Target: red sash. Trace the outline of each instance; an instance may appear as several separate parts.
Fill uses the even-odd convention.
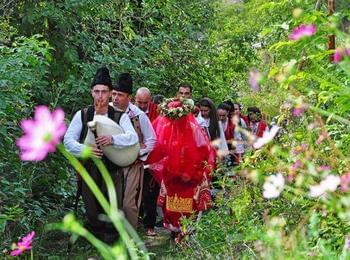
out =
[[[248,116],[241,115],[241,119],[243,119],[247,126],[248,128],[249,124],[249,120]]]
[[[234,132],[235,126],[233,122],[231,121],[233,120],[228,119],[227,127],[226,128],[224,132],[225,136],[226,141],[234,139]]]
[[[258,128],[256,133],[256,137],[262,137],[265,130],[267,126],[267,125],[265,120],[261,120],[258,125]],[[248,121],[247,126],[249,130],[251,130],[250,123],[250,121]]]

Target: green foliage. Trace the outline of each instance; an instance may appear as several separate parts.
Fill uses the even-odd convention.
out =
[[[4,15],[0,20],[0,154],[1,160],[0,195],[0,239],[2,243],[0,250],[9,249],[12,241],[34,227],[41,235],[38,256],[49,257],[45,249],[50,248],[49,240],[61,235],[59,248],[53,248],[53,256],[62,257],[65,253],[66,236],[41,229],[46,223],[58,220],[71,209],[75,187],[74,175],[59,155],[52,155],[39,165],[19,161],[15,140],[20,135],[19,124],[21,119],[30,116],[35,105],[46,104],[52,107],[61,106],[69,115],[91,102],[89,85],[96,68],[107,64],[114,79],[119,72],[128,71],[134,76],[135,88],[142,86],[149,87],[153,93],[172,96],[180,82],[187,81],[193,85],[195,99],[209,95],[216,103],[226,99],[237,99],[246,106],[256,105],[266,114],[269,122],[273,117],[280,125],[283,121],[284,128],[275,143],[260,150],[247,153],[245,162],[236,171],[236,180],[220,177],[218,182],[223,191],[217,195],[215,207],[207,213],[197,222],[188,221],[184,223],[187,230],[196,230],[186,240],[181,251],[177,248],[172,256],[182,258],[281,258],[294,259],[310,257],[323,258],[349,257],[349,253],[344,247],[344,241],[349,232],[349,192],[334,191],[325,198],[310,199],[310,185],[317,185],[328,175],[342,175],[350,170],[348,151],[350,143],[349,119],[350,107],[350,58],[346,57],[338,65],[329,61],[332,52],[327,49],[328,34],[335,34],[337,47],[345,47],[350,45],[348,21],[350,16],[346,1],[338,1],[335,15],[328,16],[326,2],[306,0],[280,1],[248,0],[233,4],[229,1],[187,0],[116,1],[104,0],[74,1],[17,1],[6,1]],[[265,176],[278,172],[288,181],[279,199],[267,200],[262,197]],[[298,41],[289,41],[288,36],[293,28],[303,23],[314,23],[317,28],[316,34]],[[249,71],[254,68],[261,72],[263,76],[259,92],[252,92],[248,83]],[[302,117],[293,117],[291,111],[299,106],[307,110]],[[78,254],[88,257],[84,246]],[[294,8],[301,8],[302,12],[293,15]],[[329,166],[331,170],[321,170],[323,165]],[[292,169],[299,160],[301,164],[297,169]]]
[[[278,114],[277,121],[284,128],[274,144],[246,154],[245,162],[235,169],[237,177],[232,181],[223,176],[219,181],[222,187],[222,193],[217,195],[215,208],[204,215],[199,223],[186,222],[186,230],[197,230],[192,234],[188,235],[181,254],[194,258],[238,258],[301,259],[310,257],[321,258],[346,258],[350,256],[346,241],[350,232],[349,219],[349,201],[348,192],[337,190],[319,198],[311,198],[311,186],[317,185],[329,175],[338,176],[349,172],[348,135],[350,124],[349,119],[349,57],[344,57],[344,61],[338,64],[330,62],[331,51],[327,51],[328,34],[335,34],[338,47],[346,47],[349,43],[349,37],[339,25],[349,16],[348,9],[339,7],[337,15],[328,18],[324,4],[316,12],[312,1],[280,1],[246,1],[241,5],[235,5],[232,10],[241,11],[243,15],[226,19],[234,23],[233,33],[221,34],[220,42],[234,39],[237,33],[248,35],[252,32],[252,36],[242,43],[256,55],[248,54],[253,59],[245,63],[247,71],[253,66],[265,75],[258,93],[251,92],[245,83],[241,83],[240,97],[244,104],[258,106],[271,117]],[[267,176],[280,172],[284,176],[286,184],[280,196],[275,199],[263,199],[263,185]],[[287,37],[291,29],[303,23],[314,23],[318,29],[316,35],[296,41],[288,41]],[[298,117],[292,116],[293,109],[304,106],[306,113]],[[292,17],[293,9],[298,7],[304,9],[300,16]],[[263,43],[257,48],[251,44],[255,42]],[[238,56],[244,57],[247,52],[243,50]],[[322,167],[329,166],[329,170]]]

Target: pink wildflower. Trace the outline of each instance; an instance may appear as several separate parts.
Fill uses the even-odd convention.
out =
[[[297,108],[293,109],[293,116],[299,117],[303,115],[305,111],[305,109],[301,108]]]
[[[308,37],[311,36],[316,33],[316,26],[313,24],[308,25],[306,24],[301,24],[301,25],[293,29],[293,30],[289,37],[289,40],[294,40],[296,41],[304,37]]]
[[[350,56],[350,50],[349,48],[345,48],[341,47],[336,49],[334,54],[333,55],[333,61],[334,63],[338,63],[341,62],[345,55],[346,56]]]
[[[291,171],[294,172],[299,168],[302,166],[302,162],[299,160],[297,160],[291,167]]]
[[[322,132],[321,133],[316,141],[317,146],[318,145],[322,143],[322,142],[328,138],[328,133],[324,131]]]
[[[341,190],[345,192],[348,191],[350,182],[350,172],[349,172],[345,173],[345,174],[341,176]]]
[[[21,160],[28,161],[39,161],[44,159],[49,152],[54,152],[58,143],[59,143],[61,138],[64,135],[66,128],[64,121],[64,114],[63,110],[59,108],[51,113],[47,106],[37,106],[35,112],[34,119],[27,119],[21,121],[21,126],[23,130],[25,135],[18,139],[16,143],[21,150]]]
[[[319,168],[320,171],[330,171],[331,170],[330,166],[326,165],[321,165]]]
[[[292,112],[293,116],[297,117],[301,117],[304,114],[308,107],[308,105],[304,103],[299,103],[301,104],[297,104],[293,110]]]
[[[255,92],[259,91],[260,87],[260,85],[259,85],[262,79],[262,76],[260,72],[256,70],[251,70],[249,76],[249,83],[253,91]]]
[[[335,63],[339,63],[342,59],[342,54],[340,49],[338,47],[335,51],[335,52],[333,56],[333,62]]]
[[[302,144],[296,147],[295,146],[295,150],[294,148],[292,152],[294,154],[292,155],[297,155],[301,153],[306,151],[308,147],[308,144],[306,143],[302,143]]]
[[[35,235],[35,231],[32,231],[25,236],[15,245],[15,249],[9,254],[12,256],[16,256],[21,254],[25,251],[27,250],[31,250],[32,248],[32,242]]]

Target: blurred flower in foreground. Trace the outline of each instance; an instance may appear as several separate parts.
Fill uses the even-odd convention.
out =
[[[350,182],[350,172],[348,172],[344,174],[341,177],[341,190],[345,192],[348,191]]]
[[[319,167],[319,171],[330,171],[331,169],[331,167],[327,165],[322,165]]]
[[[263,78],[261,73],[258,71],[254,69],[250,71],[249,76],[249,83],[253,91],[255,92],[259,91],[260,87],[260,85],[259,85],[262,79]]]
[[[300,8],[295,8],[293,11],[293,17],[298,18],[300,17],[303,12],[304,11]]]
[[[64,134],[66,130],[66,127],[64,121],[64,114],[63,110],[59,108],[51,113],[47,106],[37,106],[35,112],[34,119],[26,119],[21,121],[21,126],[23,130],[25,135],[20,138],[16,142],[21,151],[21,160],[28,161],[39,161],[44,159],[49,152],[54,152],[58,143],[59,143],[61,138]]]
[[[344,250],[346,251],[350,250],[350,235],[346,235],[348,236],[345,236],[344,246]]]
[[[35,235],[35,231],[33,231],[24,236],[16,245],[15,243],[14,250],[9,254],[12,256],[17,256],[21,254],[25,251],[27,250],[31,250],[32,248],[32,241]]]
[[[292,33],[289,36],[289,40],[294,40],[296,41],[304,37],[308,37],[311,36],[316,33],[316,26],[313,24],[308,25],[306,24],[301,24],[301,25],[293,29]]]
[[[345,56],[350,56],[350,48],[345,48],[341,47],[336,49],[334,54],[333,55],[333,62],[335,63],[339,63],[344,57]]]
[[[297,117],[301,117],[304,114],[308,107],[306,104],[297,104],[293,110],[292,112],[293,116]]]
[[[326,131],[322,131],[317,140],[316,139],[316,144],[318,145],[322,143],[322,142],[328,138],[328,133]]]
[[[262,137],[257,139],[253,144],[253,148],[255,149],[259,149],[260,148],[266,144],[273,140],[273,139],[279,130],[281,128],[275,125],[268,131],[264,132],[263,136]]]
[[[265,182],[263,186],[264,190],[263,193],[263,197],[269,199],[278,197],[282,191],[284,187],[285,181],[283,175],[280,173],[277,174],[268,176],[265,180]]]
[[[303,165],[301,161],[299,160],[298,160],[291,166],[290,170],[293,172],[297,171],[297,169],[301,167]]]
[[[335,175],[329,175],[318,185],[314,185],[310,186],[310,191],[309,195],[312,197],[319,197],[323,195],[328,191],[330,191],[332,192],[336,190],[341,181],[340,177]]]
[[[308,148],[308,144],[306,143],[302,143],[302,144],[297,146],[292,150],[292,154],[295,156],[303,152],[305,152]]]

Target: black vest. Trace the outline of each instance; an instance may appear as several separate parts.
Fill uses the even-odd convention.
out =
[[[87,107],[82,109],[81,112],[82,129],[79,140],[80,143],[84,143],[84,141],[86,137],[88,129],[87,124],[88,122],[92,121],[95,113],[95,109],[94,106],[89,106]],[[118,124],[119,124],[120,120],[121,117],[124,112],[119,111],[115,110],[112,106],[108,106],[108,117],[114,121]],[[116,170],[114,169],[120,166],[116,165],[109,160],[106,156],[102,156],[102,160],[107,168],[108,170],[112,169]]]

